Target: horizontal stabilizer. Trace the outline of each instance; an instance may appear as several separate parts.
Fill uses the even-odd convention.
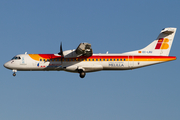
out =
[[[174,28],[164,28],[161,32],[161,33],[170,34],[176,31],[175,30]]]

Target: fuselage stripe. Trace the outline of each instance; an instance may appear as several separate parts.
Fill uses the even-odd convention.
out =
[[[167,61],[176,60],[176,57],[172,56],[120,56],[122,55],[117,56],[119,55],[113,56],[114,55],[110,56],[104,56],[98,55],[94,55],[90,57],[83,57],[83,56],[75,58],[68,58],[64,59],[63,57],[63,61]],[[29,55],[33,60],[40,61],[61,61],[61,56],[57,56],[53,54],[29,54]]]

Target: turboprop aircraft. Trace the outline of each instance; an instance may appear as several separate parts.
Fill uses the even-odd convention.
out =
[[[69,72],[79,73],[80,77],[83,78],[85,77],[86,73],[104,70],[127,70],[132,69],[139,68],[151,65],[165,62],[169,61],[176,60],[176,56],[169,56],[169,54],[173,41],[176,32],[176,28],[164,28],[160,33],[156,40],[155,40],[150,44],[146,47],[142,49],[129,52],[127,52],[119,54],[93,54],[93,51],[91,47],[91,44],[87,43],[80,43],[77,49],[63,51],[62,46],[62,42],[60,45],[60,52],[56,54],[28,54],[26,53],[17,55],[11,59],[11,60],[4,64],[4,67],[13,71],[13,76],[16,76],[16,72],[19,71],[59,71],[63,70]]]

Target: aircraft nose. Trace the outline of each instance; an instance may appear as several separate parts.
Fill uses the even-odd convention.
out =
[[[7,61],[3,66],[6,68],[8,68],[9,64]]]

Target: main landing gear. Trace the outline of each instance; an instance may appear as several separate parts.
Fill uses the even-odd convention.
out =
[[[80,70],[79,72],[79,76],[82,78],[84,78],[86,74],[83,70]]]
[[[13,70],[13,75],[15,78],[17,70]]]

